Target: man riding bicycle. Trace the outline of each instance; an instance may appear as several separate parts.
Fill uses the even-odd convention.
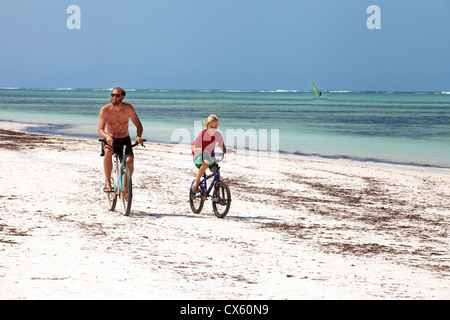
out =
[[[126,159],[126,164],[129,168],[132,176],[134,169],[134,157],[131,145],[131,141],[128,127],[129,119],[131,119],[137,130],[136,143],[143,144],[142,136],[143,130],[142,124],[135,110],[131,104],[123,102],[126,94],[125,90],[119,87],[115,87],[111,93],[111,103],[102,107],[99,114],[98,133],[100,137],[106,139],[106,143],[102,143],[102,147],[104,158],[103,164],[105,175],[105,185],[103,189],[104,193],[113,191],[111,187],[111,172],[113,167],[112,158],[114,152],[113,145],[125,145],[126,149],[125,153],[129,155]]]

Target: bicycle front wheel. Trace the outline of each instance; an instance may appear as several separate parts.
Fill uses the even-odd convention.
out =
[[[130,169],[128,167],[124,167],[122,170],[122,188],[120,192],[120,195],[122,207],[122,214],[126,216],[130,214],[132,199],[132,181]]]
[[[228,213],[230,208],[231,202],[231,192],[228,186],[225,182],[221,181],[216,184],[214,192],[213,203],[212,201],[213,210],[215,214],[218,218],[224,218]]]
[[[109,211],[114,211],[116,206],[117,200],[117,195],[114,191],[112,192],[107,192],[105,193],[106,197],[106,201],[107,207]],[[114,183],[113,174],[114,176],[114,170],[111,177],[111,185],[114,189],[115,184]]]
[[[201,211],[203,207],[204,203],[206,199],[206,191],[203,185],[201,183],[198,187],[198,193],[195,195],[190,194],[189,200],[191,209],[194,213],[199,214]]]

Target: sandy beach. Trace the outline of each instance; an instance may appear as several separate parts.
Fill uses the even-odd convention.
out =
[[[0,149],[3,159],[0,180],[0,299],[340,299],[450,299],[450,169],[410,166],[283,155],[275,156],[241,151],[228,154],[222,164],[222,175],[230,187],[233,201],[228,216],[223,219],[216,218],[209,199],[200,215],[192,213],[188,199],[188,189],[196,173],[189,146],[149,143],[135,150],[134,199],[130,217],[107,211],[102,189],[104,180],[98,140],[24,133],[25,127],[16,123],[0,122]]]

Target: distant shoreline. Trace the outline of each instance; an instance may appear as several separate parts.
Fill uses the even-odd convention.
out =
[[[187,91],[200,92],[219,92],[242,93],[299,93],[313,93],[313,90],[301,89],[160,89],[138,88],[123,88],[128,92],[140,91],[149,92]],[[436,91],[418,90],[409,91],[411,90],[357,90],[335,89],[331,89],[327,90],[320,90],[324,93],[359,93],[402,94],[412,93],[415,94],[450,94],[450,91],[440,90]],[[0,90],[25,90],[48,91],[85,91],[83,90],[92,91],[111,91],[113,88],[69,88],[71,87],[63,88],[39,88],[17,87],[0,87]]]
[[[278,150],[279,154],[286,156],[297,156],[309,158],[318,158],[334,160],[347,160],[365,163],[373,163],[391,165],[409,166],[413,167],[422,168],[450,169],[450,167],[435,165],[415,163],[413,162],[406,162],[392,161],[366,157],[354,157],[343,155],[326,155],[315,153],[292,152],[283,150]],[[68,137],[94,139],[98,139],[98,136],[94,134],[86,134],[62,132],[60,131],[73,127],[70,125],[35,123],[18,122],[0,119],[0,128],[2,123],[10,123],[12,128],[23,132],[50,135],[58,135]],[[159,143],[169,145],[175,145],[179,143],[163,141],[149,139],[147,140],[153,143]],[[248,151],[257,153],[261,152],[258,150],[242,149],[241,151]],[[267,154],[266,150],[262,150],[261,153]]]

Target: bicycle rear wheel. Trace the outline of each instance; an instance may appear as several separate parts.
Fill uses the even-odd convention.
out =
[[[228,186],[225,182],[221,181],[216,184],[213,195],[213,199],[214,197],[212,204],[215,215],[219,218],[224,218],[228,213],[230,208],[231,202],[231,194],[230,190]]]
[[[190,194],[189,200],[191,209],[194,213],[199,214],[201,211],[203,207],[206,197],[206,191],[203,185],[201,183],[198,187],[198,192],[194,195]]]
[[[114,191],[112,192],[107,192],[105,193],[106,197],[106,201],[107,207],[109,211],[114,211],[116,206],[117,200],[117,195]],[[114,176],[114,172],[113,170],[111,177],[111,185],[113,189],[115,185],[113,177]]]
[[[132,199],[132,181],[130,169],[128,167],[124,167],[122,170],[122,190],[120,191],[120,195],[122,207],[122,214],[126,216],[130,214]]]

